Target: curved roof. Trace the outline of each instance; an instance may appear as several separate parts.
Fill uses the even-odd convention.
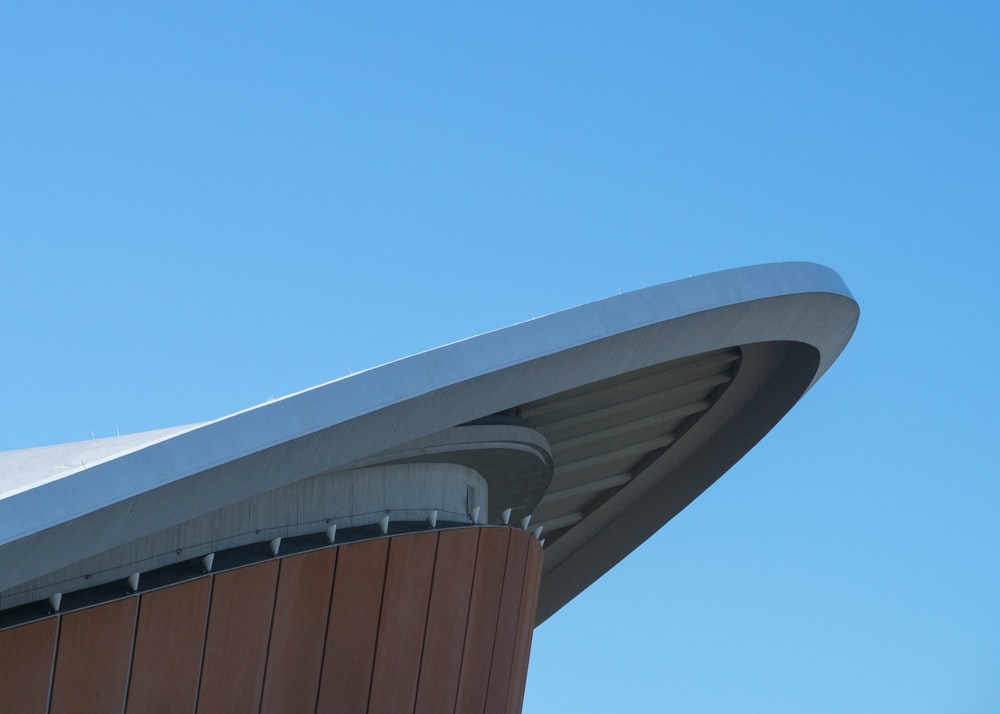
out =
[[[0,454],[0,595],[30,581],[223,509],[317,477],[371,464],[419,460],[460,463],[481,472],[490,485],[489,520],[495,523],[501,510],[511,506],[515,520],[531,514],[531,527],[542,524],[547,542],[538,621],[546,619],[675,515],[751,448],[831,365],[849,340],[857,322],[859,308],[839,276],[822,265],[785,262],[725,271],[631,292],[494,331],[377,367],[206,423],[129,436]]]

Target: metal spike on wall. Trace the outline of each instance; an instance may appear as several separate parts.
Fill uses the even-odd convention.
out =
[[[522,530],[527,530],[531,520],[531,516],[530,514],[521,519],[521,526]]]
[[[427,521],[432,529],[436,528],[436,526],[438,515],[438,511],[439,510],[435,509],[430,511]]]
[[[277,557],[281,542],[281,537],[277,537],[269,540],[269,549],[272,555]]]
[[[470,516],[472,524],[477,525],[479,522],[479,518],[481,510],[481,507],[477,506],[472,509]]]
[[[206,572],[211,572],[214,563],[215,553],[213,552],[204,556],[201,561],[204,568]]]
[[[544,527],[544,525],[539,525],[534,529],[533,534],[536,539],[540,539],[540,537]]]
[[[137,592],[139,586],[140,572],[135,572],[128,576],[127,581],[130,588],[132,592]]]
[[[327,539],[330,544],[333,544],[335,540],[337,529],[336,523],[327,528],[325,532]]]
[[[48,599],[49,604],[52,608],[53,612],[58,612],[61,606],[62,594],[61,592],[57,592],[51,594]]]
[[[501,520],[504,525],[509,525],[509,520],[512,513],[512,508],[505,508],[501,513]]]
[[[382,535],[386,535],[388,530],[390,519],[389,515],[387,514],[383,516],[379,523],[379,527]]]

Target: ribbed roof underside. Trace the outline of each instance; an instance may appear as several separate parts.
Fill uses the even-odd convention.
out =
[[[632,478],[680,437],[721,395],[735,375],[740,363],[740,349],[734,348],[716,351],[644,369],[526,404],[516,410],[516,415],[538,429],[549,440],[555,464],[553,481],[533,514],[532,524],[543,525],[547,546],[553,543],[630,482]]]

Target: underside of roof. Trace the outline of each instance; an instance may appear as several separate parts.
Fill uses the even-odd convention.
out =
[[[651,367],[559,394],[518,407],[513,412],[541,432],[550,445],[555,465],[552,483],[534,511],[533,521],[543,525],[547,542],[550,546],[598,507],[623,489],[650,464],[680,438],[722,395],[739,368],[741,352],[737,347]]]

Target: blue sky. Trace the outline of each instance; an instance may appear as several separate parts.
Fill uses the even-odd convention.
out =
[[[267,3],[5,5],[0,11],[0,358],[5,375],[0,450],[71,441],[209,419],[423,349],[627,290],[745,264],[804,259],[839,271],[863,307],[859,330],[838,363],[756,450],[642,548],[536,631],[525,712],[592,711],[769,712],[1000,712],[1000,480],[996,463],[1000,289],[996,278],[1000,227],[1000,9],[995,3],[841,3],[530,3],[487,9],[434,4],[358,8],[317,3],[288,8]]]

